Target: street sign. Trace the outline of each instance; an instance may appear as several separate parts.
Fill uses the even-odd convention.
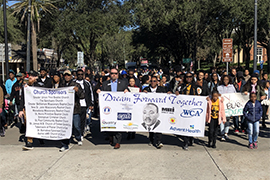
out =
[[[181,62],[186,63],[190,63],[191,62],[191,58],[183,58],[183,61]]]
[[[228,39],[223,39],[223,55],[222,62],[232,62],[233,60],[233,39],[231,38],[226,38]]]
[[[5,62],[5,44],[4,43],[0,43],[0,62],[3,62],[1,61]],[[8,56],[10,58],[8,58],[10,62],[12,60],[11,45],[11,43],[8,43]]]
[[[83,66],[84,64],[84,53],[82,52],[77,52],[77,62],[78,66]]]

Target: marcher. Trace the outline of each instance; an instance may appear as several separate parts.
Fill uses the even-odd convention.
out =
[[[112,68],[110,72],[110,76],[111,80],[106,80],[108,81],[103,82],[102,88],[97,90],[97,93],[99,93],[102,91],[106,91],[119,92],[124,91],[124,93],[129,92],[128,87],[128,85],[125,80],[123,80],[119,79],[119,74],[117,69],[113,68]],[[111,132],[109,133],[110,137],[109,138],[111,146],[114,142],[115,142],[114,150],[115,149],[119,149],[122,137],[122,133],[118,132]],[[115,141],[114,140],[115,138]]]
[[[84,74],[83,70],[82,69],[78,69],[77,72],[77,78],[76,83],[80,84],[83,91],[84,97],[84,99],[80,99],[81,110],[80,117],[81,126],[80,127],[81,131],[81,135],[82,135],[81,139],[83,142],[83,137],[85,130],[85,129],[90,130],[89,126],[90,124],[90,122],[89,121],[87,125],[86,122],[86,115],[89,110],[92,111],[94,108],[94,98],[92,86],[90,83],[83,78]]]
[[[258,148],[258,144],[257,140],[259,133],[259,120],[261,119],[263,111],[260,103],[257,99],[256,93],[252,92],[250,94],[250,99],[246,104],[243,111],[244,115],[247,120],[248,124],[248,136],[249,142],[248,147],[251,149],[255,148],[256,149]]]
[[[221,85],[218,86],[217,89],[220,94],[232,93],[236,93],[236,90],[233,84],[232,85],[232,81],[230,77],[231,76],[225,75],[221,78]],[[228,135],[230,123],[229,120],[230,122],[230,117],[227,117],[227,120],[225,124],[221,123],[220,126],[221,135],[222,135],[221,141],[224,141],[229,138]],[[236,117],[232,117],[234,118],[234,121],[236,121]]]
[[[48,77],[48,73],[46,69],[47,68],[41,67],[40,70],[40,76],[37,80],[37,84],[38,83],[40,87],[51,88],[52,86],[52,82],[50,81],[52,81],[50,77]]]
[[[218,91],[214,90],[213,90],[211,94],[211,99],[209,99],[207,108],[206,117],[206,122],[209,123],[208,142],[208,147],[216,148],[216,142],[218,130],[218,125],[226,122],[226,119],[224,107],[223,98],[219,98],[219,94]]]
[[[84,99],[84,94],[80,84],[79,84],[72,80],[72,75],[70,71],[68,70],[66,70],[63,75],[64,75],[64,83],[63,81],[64,87],[74,86],[75,94],[75,99],[73,117],[73,123],[72,134],[74,134],[79,146],[82,146],[81,136],[80,123],[80,117],[81,109],[80,100],[83,99]],[[71,138],[69,139],[61,140],[62,146],[59,151],[61,152],[65,151],[69,149],[70,140]]]
[[[157,77],[152,75],[150,83],[151,82],[150,86],[147,87],[143,89],[143,92],[150,93],[166,93],[166,91],[163,87],[159,86],[157,86],[158,84]],[[162,133],[159,133],[149,132],[149,141],[150,139],[149,146],[154,145],[159,149],[163,147],[162,140]],[[155,143],[154,139],[155,141],[156,139],[156,145]]]
[[[5,86],[8,98],[10,95],[12,90],[12,86],[14,85],[17,80],[16,76],[15,78],[16,73],[12,70],[9,70],[9,79],[6,81]]]

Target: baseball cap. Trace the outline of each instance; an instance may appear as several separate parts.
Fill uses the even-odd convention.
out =
[[[66,74],[71,75],[71,71],[69,70],[65,70],[63,74],[64,76]]]
[[[16,74],[16,77],[22,77],[22,73],[20,72]]]

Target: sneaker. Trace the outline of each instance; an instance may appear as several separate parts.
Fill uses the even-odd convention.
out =
[[[32,150],[33,148],[33,143],[27,142],[26,145],[21,149],[26,150]]]
[[[245,130],[241,130],[243,131],[241,132],[245,134]]]
[[[82,136],[81,136],[81,140],[82,142],[84,137]]]
[[[162,143],[158,143],[160,144],[157,144],[157,148],[159,149],[163,147],[164,145]]]
[[[63,152],[67,150],[69,150],[69,148],[68,147],[64,147],[64,146],[60,148],[59,151],[59,152]]]
[[[225,138],[226,140],[229,139],[228,134],[225,134]],[[239,131],[238,130],[238,132],[239,132]]]
[[[186,144],[183,148],[184,150],[188,150],[188,144]]]
[[[248,148],[251,149],[253,149],[253,144],[251,144],[253,143],[249,144]]]
[[[254,146],[254,148],[257,149],[258,147],[258,145],[255,141]]]
[[[149,146],[153,146],[153,142],[151,140],[148,144]]]
[[[226,141],[225,136],[222,136],[221,141]]]
[[[82,141],[79,141],[78,144],[78,146],[82,146],[83,142],[82,144]]]
[[[236,130],[233,132],[238,134],[239,132],[239,130]]]
[[[216,145],[214,144],[213,143],[212,148],[216,148]]]

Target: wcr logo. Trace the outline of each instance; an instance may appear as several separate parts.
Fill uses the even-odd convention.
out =
[[[183,111],[180,115],[181,117],[186,118],[190,118],[196,116],[200,116],[203,111],[203,109],[199,108],[196,108],[187,110],[183,109]]]

